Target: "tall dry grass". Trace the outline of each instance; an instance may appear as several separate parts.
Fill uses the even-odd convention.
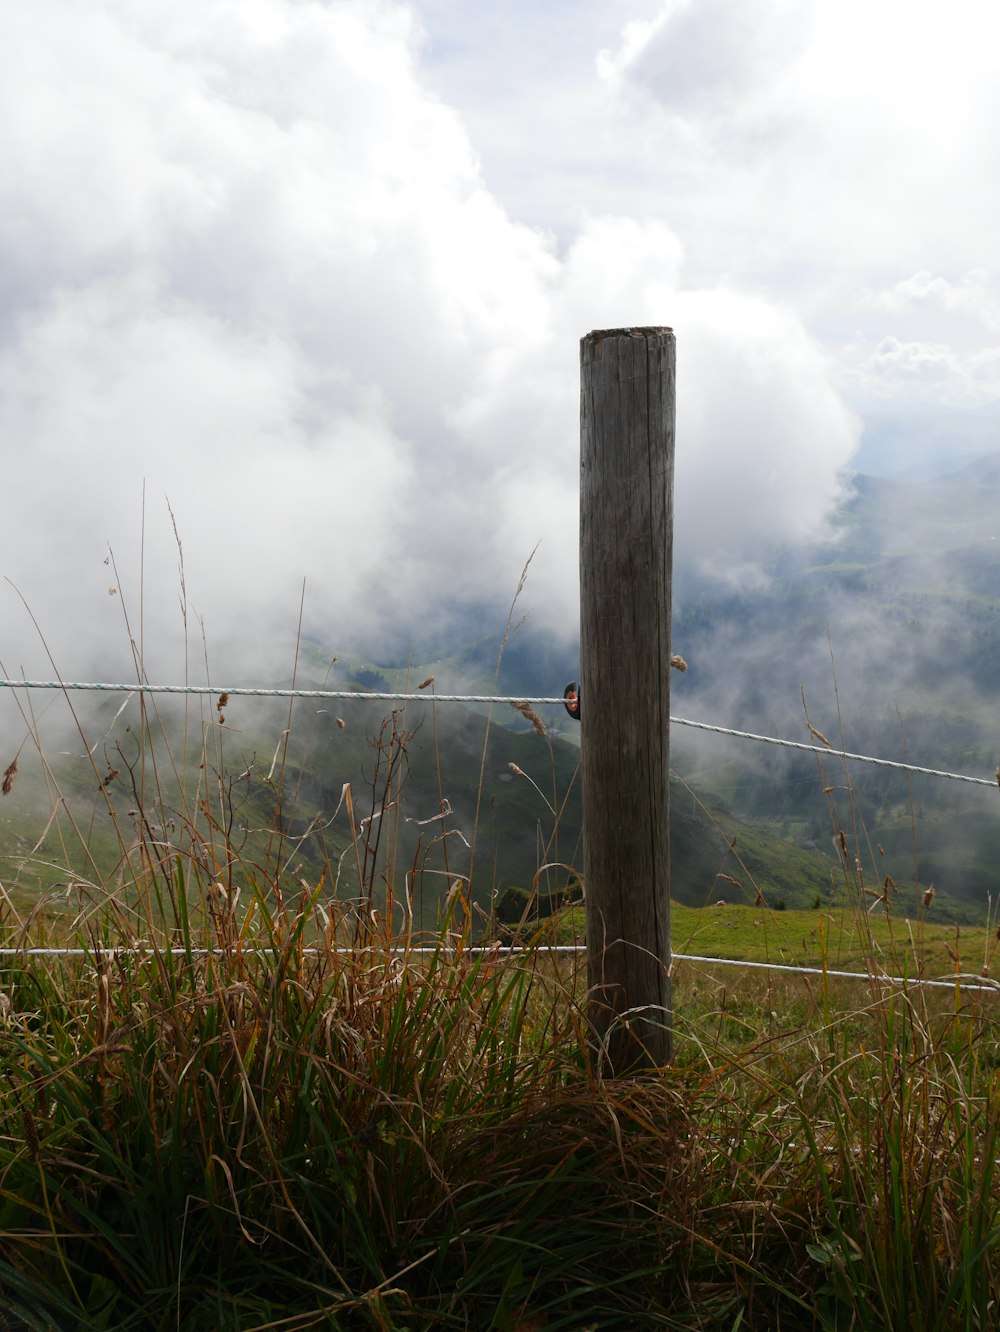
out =
[[[121,848],[113,874],[81,887],[70,936],[80,955],[41,958],[26,951],[35,921],[4,915],[0,1004],[0,1327],[79,1329],[591,1329],[988,1329],[998,1325],[1000,1059],[995,998],[958,986],[944,995],[879,982],[887,958],[874,956],[867,990],[798,980],[746,982],[735,1003],[705,969],[678,972],[675,1065],[638,1079],[603,1079],[591,1056],[582,970],[549,946],[550,931],[522,932],[520,953],[473,949],[471,893],[459,876],[429,937],[414,930],[409,870],[385,853],[405,763],[405,725],[396,713],[376,740],[372,790],[344,796],[350,842],[304,883],[288,835],[279,755],[274,766],[274,822],[250,852],[238,835],[222,754],[186,795],[152,707],[144,707],[129,779],[137,813],[126,828],[110,805]],[[862,916],[871,906],[859,879],[853,893]]]

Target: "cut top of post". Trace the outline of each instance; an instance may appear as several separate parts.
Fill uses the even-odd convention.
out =
[[[650,326],[646,327],[632,327],[598,330],[593,330],[582,339],[583,342],[598,342],[608,337],[617,336],[642,337],[654,335],[673,333],[673,328],[666,326]]]

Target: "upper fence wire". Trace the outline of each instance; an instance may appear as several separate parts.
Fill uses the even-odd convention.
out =
[[[565,704],[564,696],[475,694],[309,689],[289,687],[264,688],[260,687],[109,682],[52,681],[0,678],[0,688],[12,689],[204,696],[252,697],[325,700],[497,704],[544,706]],[[830,745],[818,745],[750,732],[686,718],[670,716],[671,725],[691,728],[759,743],[949,780],[990,787],[1000,787],[1000,766],[990,778],[947,771],[835,748]]]

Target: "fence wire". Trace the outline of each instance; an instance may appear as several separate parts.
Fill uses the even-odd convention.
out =
[[[671,961],[762,970],[835,979],[865,981],[901,987],[933,987],[1000,994],[1000,982],[972,973],[961,973],[949,978],[934,978],[893,976],[878,972],[855,972],[839,969],[693,955],[671,952]],[[54,956],[92,959],[98,964],[118,955],[189,957],[220,956],[220,951],[205,947],[142,948],[133,946],[102,950],[66,946],[47,947],[0,948],[0,958],[20,958]],[[460,951],[471,956],[512,957],[522,955],[587,953],[586,944],[545,944],[534,947],[494,944],[464,946]],[[439,945],[412,945],[389,949],[393,956],[438,955],[449,950]],[[307,946],[299,950],[304,956],[325,956],[329,953],[351,955],[360,950],[344,947],[325,949]],[[261,949],[246,949],[243,954],[263,954]],[[372,953],[384,954],[383,948],[371,948]]]
[[[279,698],[315,700],[497,704],[540,706],[566,705],[564,697],[484,694],[441,694],[430,692],[389,692],[285,688],[262,688],[242,686],[180,685],[137,683],[20,680],[0,678],[0,688],[13,689],[106,692],[110,693]],[[817,745],[764,735],[680,717],[670,716],[670,724],[760,743],[912,773],[989,787],[1000,787],[1000,768],[989,778],[936,769],[835,748],[829,745]]]

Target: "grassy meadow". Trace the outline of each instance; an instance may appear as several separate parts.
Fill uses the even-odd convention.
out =
[[[39,753],[67,860],[101,838],[113,868],[54,872],[51,896],[4,893],[0,926],[0,1328],[245,1330],[442,1328],[516,1332],[600,1329],[989,1329],[1000,1323],[1000,998],[994,992],[996,927],[935,926],[932,904],[911,920],[899,914],[893,887],[847,856],[838,906],[772,911],[764,892],[742,904],[673,909],[676,952],[817,968],[808,975],[680,961],[674,967],[675,1058],[671,1066],[633,1078],[607,1078],[589,1038],[585,957],[553,948],[581,935],[581,907],[502,931],[472,892],[469,876],[490,871],[484,843],[449,874],[433,921],[414,909],[421,876],[448,843],[443,817],[402,854],[405,717],[395,713],[377,739],[368,790],[344,788],[338,810],[295,824],[292,774],[279,747],[251,821],[219,749],[222,700],[191,724],[202,754],[194,787],[185,787],[152,705],[141,708],[125,809],[102,762],[92,760],[99,811],[82,822]],[[947,988],[900,987],[882,977],[949,977]],[[77,950],[53,957],[29,952],[44,941]],[[554,846],[552,828],[537,836],[540,866]],[[871,973],[863,982],[834,976],[837,969]]]

